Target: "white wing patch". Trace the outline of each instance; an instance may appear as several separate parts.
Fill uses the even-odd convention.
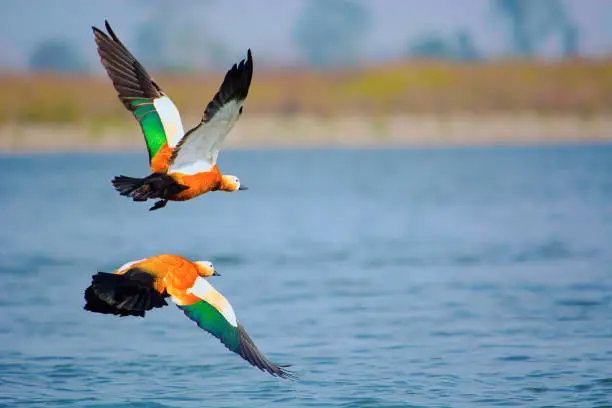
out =
[[[128,262],[123,265],[119,268],[117,270],[115,273],[120,274],[123,272],[127,271],[129,268],[135,264],[145,260],[146,259],[141,259],[139,260]]]
[[[168,145],[173,148],[176,146],[184,134],[184,130],[179,111],[169,97],[163,95],[163,97],[155,99],[153,103],[156,110],[160,117],[166,137]]]
[[[192,175],[204,172],[209,172],[212,168],[214,164],[213,164],[207,160],[200,160],[195,162],[187,164],[182,165],[179,167],[175,166],[171,166],[168,172],[171,173],[180,173],[188,175]]]
[[[192,132],[187,135],[185,140],[181,146],[174,161],[169,169],[169,173],[177,172],[190,175],[208,171],[216,164],[219,151],[226,136],[235,124],[239,117],[239,113],[244,101],[236,100],[232,100],[223,105],[209,121],[199,125]]]
[[[236,316],[232,307],[225,297],[218,292],[215,288],[202,277],[197,277],[192,288],[187,289],[185,293],[195,295],[208,303],[217,309],[232,326],[237,327],[237,321]]]

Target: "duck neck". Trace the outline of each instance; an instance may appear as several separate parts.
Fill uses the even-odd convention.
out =
[[[221,176],[221,181],[219,186],[219,190],[230,192],[234,191],[235,187],[230,177],[225,176]]]

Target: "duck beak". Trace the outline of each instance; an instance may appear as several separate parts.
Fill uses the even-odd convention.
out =
[[[238,189],[239,190],[248,190],[248,187],[244,186],[241,185]]]
[[[212,276],[221,276],[221,274],[219,274],[216,270],[214,271],[213,272]]]

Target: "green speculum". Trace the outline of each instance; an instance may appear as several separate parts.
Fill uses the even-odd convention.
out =
[[[145,99],[133,101],[131,104],[133,108],[133,114],[139,122],[144,135],[148,150],[150,159],[154,157],[167,140],[162,121],[152,101]]]

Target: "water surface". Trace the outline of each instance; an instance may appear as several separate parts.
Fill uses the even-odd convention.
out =
[[[217,192],[185,203],[170,203],[163,211],[147,212],[151,203],[134,203],[114,192],[109,180],[115,175],[146,175],[145,155],[97,155],[5,156],[0,159],[0,405],[32,407],[383,407],[600,406],[612,403],[612,146],[495,149],[381,150],[267,150],[223,152],[220,163],[223,171],[237,175],[250,190],[233,194]],[[127,261],[167,252],[214,262],[222,276],[210,280],[232,303],[238,316],[260,348],[275,362],[292,364],[301,381],[293,383],[267,376],[226,350],[215,338],[200,330],[173,305],[151,313],[144,319],[97,315],[83,311],[83,290],[97,270],[110,271]]]

